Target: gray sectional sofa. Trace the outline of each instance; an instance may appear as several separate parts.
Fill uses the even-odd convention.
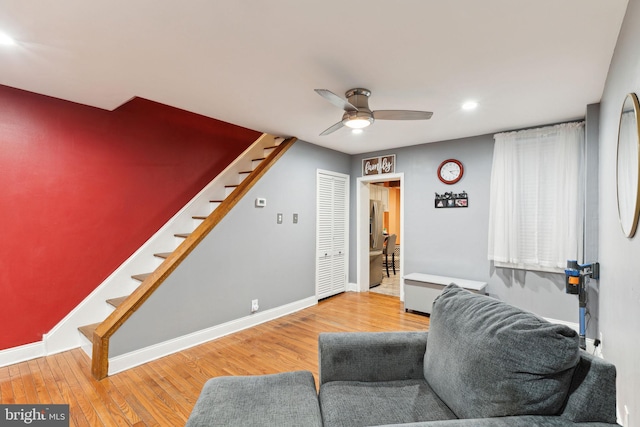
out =
[[[206,383],[186,426],[347,426],[402,425],[430,427],[574,426],[597,427],[616,425],[615,374],[614,366],[579,349],[577,333],[568,327],[550,323],[532,314],[486,296],[473,294],[452,284],[434,302],[429,332],[355,333],[326,333],[319,336],[319,394],[311,372],[301,371],[261,376],[213,378]]]

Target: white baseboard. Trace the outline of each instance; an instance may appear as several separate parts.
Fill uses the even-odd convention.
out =
[[[117,356],[109,359],[108,375],[112,375],[134,367],[195,346],[260,324],[304,309],[316,305],[319,300],[314,296],[279,307],[254,314],[222,324],[167,341],[132,352]]]
[[[44,343],[41,341],[33,343],[11,348],[0,351],[0,367],[6,366],[41,357],[45,355],[45,348]]]
[[[356,283],[347,283],[346,287],[346,291],[349,292],[358,292],[358,287]]]

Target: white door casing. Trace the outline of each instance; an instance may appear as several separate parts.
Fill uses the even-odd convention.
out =
[[[357,178],[356,189],[356,287],[358,292],[367,292],[369,289],[369,202],[370,196],[369,187],[369,183],[392,181],[400,181],[400,232],[403,242],[411,236],[405,236],[404,229],[404,173],[387,174],[361,177]],[[401,276],[404,272],[404,256],[400,256],[399,264],[400,284],[400,300],[404,302],[404,281]]]

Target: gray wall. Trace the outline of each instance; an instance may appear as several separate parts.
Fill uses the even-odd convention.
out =
[[[362,176],[362,158],[388,154],[396,154],[396,172],[404,174],[404,201],[405,217],[401,254],[404,259],[405,273],[424,272],[473,279],[488,279],[488,264],[486,255],[487,239],[489,181],[493,148],[493,137],[488,135],[473,138],[412,146],[390,151],[353,156],[351,182],[352,212],[355,213],[356,178]],[[451,186],[440,183],[436,175],[437,166],[446,158],[455,158],[461,161],[465,168],[462,180]],[[466,190],[469,195],[469,207],[456,209],[434,209],[434,192],[443,193],[448,191],[461,192]],[[350,253],[355,255],[355,222],[351,222]],[[351,256],[350,281],[356,282],[355,257]]]
[[[362,176],[361,163],[363,158],[388,154],[396,154],[396,172],[405,174],[404,196],[405,219],[400,256],[404,258],[404,274],[419,272],[488,282],[487,290],[490,295],[545,317],[574,323],[578,323],[578,302],[575,296],[566,294],[564,290],[564,274],[537,273],[506,269],[495,269],[487,259],[489,202],[489,189],[494,142],[492,134],[475,137],[420,145],[388,151],[353,156],[351,174],[352,221],[350,225],[351,235],[350,282],[356,283],[355,193],[357,177]],[[437,166],[447,158],[456,158],[464,164],[464,176],[458,183],[449,186],[440,182],[436,175]],[[469,196],[469,208],[434,209],[434,193],[458,192],[466,191]]]
[[[349,174],[350,156],[298,140],[263,177],[149,299],[111,338],[109,355],[112,357],[250,315],[251,299],[259,299],[261,311],[270,309],[315,296],[316,175],[317,168]],[[263,208],[254,207],[255,197],[267,198],[267,205]],[[284,224],[276,224],[276,213],[284,213]],[[293,213],[299,213],[299,223],[294,225],[292,221]]]
[[[624,417],[624,405],[630,410],[630,426],[640,426],[640,367],[638,363],[640,346],[638,339],[640,335],[640,242],[640,233],[630,240],[623,235],[618,219],[616,192],[616,143],[620,110],[626,94],[630,92],[640,93],[640,0],[630,0],[610,67],[601,102],[600,119],[600,189],[599,256],[601,264],[600,297],[600,331],[602,335],[602,352],[604,357],[616,364],[618,372],[618,406]]]

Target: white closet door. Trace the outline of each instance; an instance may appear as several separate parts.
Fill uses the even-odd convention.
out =
[[[348,183],[350,178],[346,175],[324,171],[318,171],[317,178],[317,256],[316,293],[318,300],[345,291],[347,280],[347,266],[348,258],[347,254],[348,240]]]
[[[333,177],[318,173],[317,180],[317,255],[316,294],[319,299],[332,295],[333,280],[332,275],[333,241]]]

